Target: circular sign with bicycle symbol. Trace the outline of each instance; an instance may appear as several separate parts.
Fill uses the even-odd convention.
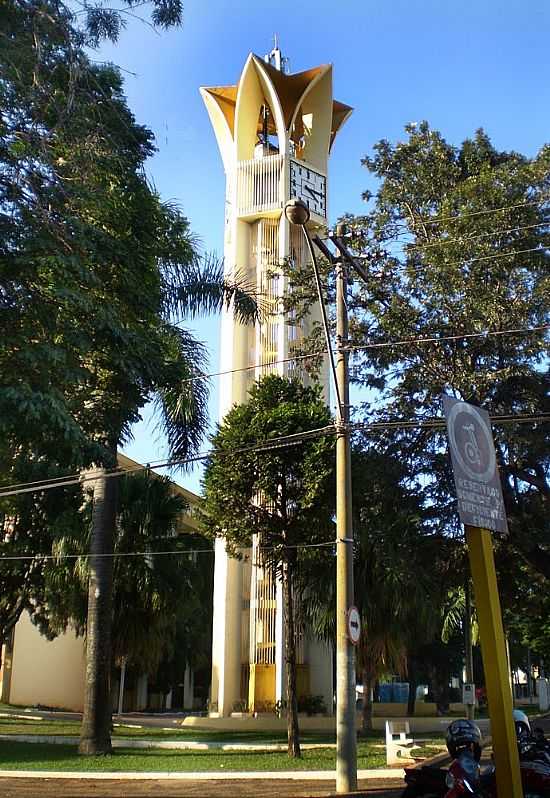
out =
[[[450,411],[447,422],[451,449],[463,472],[471,479],[487,483],[494,478],[496,467],[496,460],[491,431],[477,407],[463,402],[456,402]]]

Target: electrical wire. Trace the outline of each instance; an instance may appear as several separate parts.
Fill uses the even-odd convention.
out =
[[[400,242],[409,251],[418,249],[423,250],[428,248],[444,246],[457,243],[467,244],[471,241],[475,241],[484,238],[499,235],[507,234],[540,227],[550,227],[550,220],[544,222],[512,228],[495,230],[466,238],[462,237],[444,239],[437,241],[432,241],[425,243],[414,243]]]
[[[464,218],[468,218],[473,216],[486,215],[514,209],[522,207],[527,207],[541,204],[550,201],[550,195],[543,195],[540,199],[491,209],[487,208],[475,211],[446,216],[429,218],[430,217],[415,217],[413,214],[413,221],[425,224],[438,224],[449,221],[455,221]]]
[[[465,238],[464,236],[453,238],[445,238],[424,243],[416,243],[400,240],[403,236],[410,236],[415,234],[410,232],[405,232],[379,243],[379,248],[382,249],[395,243],[407,248],[407,252],[435,247],[440,247],[457,243],[464,244],[484,238],[541,227],[550,227],[550,219],[543,222],[511,228],[494,230]],[[323,239],[326,241],[331,239]]]
[[[12,485],[0,487],[0,499],[11,496],[97,481],[98,478],[111,478],[123,476],[127,474],[172,467],[178,465],[186,465],[202,461],[210,457],[216,451],[212,449],[187,458],[169,459],[132,467],[128,470],[119,468],[99,472],[97,468],[77,473],[70,477],[60,477],[55,483],[50,480],[46,482],[19,483],[15,489]],[[293,434],[272,439],[252,447],[244,447],[226,452],[219,450],[215,453],[221,455],[246,453],[251,451],[260,452],[300,444],[311,437],[317,437],[321,434],[332,433],[334,426],[330,425],[325,427]]]
[[[518,334],[530,332],[538,332],[550,329],[550,323],[529,328],[511,328],[503,330],[487,331],[483,331],[476,333],[468,333],[457,335],[438,336],[419,338],[403,339],[397,343],[389,342],[382,342],[363,345],[355,345],[348,348],[350,352],[373,348],[387,348],[396,345],[410,344],[441,343],[466,339],[496,337],[511,334]]]
[[[213,456],[232,456],[245,453],[260,453],[302,444],[309,440],[327,436],[340,434],[340,426],[331,425],[264,441],[258,444],[229,450],[211,449],[191,457],[178,459],[169,459],[160,462],[154,467],[150,464],[133,468],[132,473],[166,467],[185,465],[205,460]],[[444,428],[445,418],[405,421],[403,420],[350,424],[349,428],[353,431],[385,431],[395,429],[423,429]],[[41,492],[55,488],[95,481],[99,478],[96,469],[94,473],[69,481],[65,480],[40,486],[35,483],[31,486],[13,489],[11,485],[0,489],[0,499],[32,492]],[[550,414],[512,414],[492,415],[489,420],[496,425],[509,424],[536,423],[550,421]],[[119,469],[101,474],[101,478],[110,478],[123,476],[129,472]]]
[[[492,260],[507,257],[514,257],[521,254],[536,252],[546,252],[549,247],[541,246],[531,248],[527,248],[522,250],[516,250],[508,252],[476,257],[474,258],[465,258],[460,261],[456,261],[444,264],[447,266],[461,266],[469,265],[472,263],[480,261]]]
[[[550,329],[550,323],[529,328],[511,328],[503,330],[488,330],[472,333],[455,335],[412,338],[393,341],[372,342],[364,345],[354,345],[347,347],[342,347],[342,351],[353,352],[368,349],[388,348],[411,344],[440,343],[447,341],[481,337],[486,338],[494,336],[502,336],[510,334],[532,333]],[[189,382],[234,374],[312,358],[327,354],[327,349],[313,350],[306,353],[272,361],[268,361],[241,367],[185,378],[182,382]]]
[[[444,263],[445,267],[462,267],[469,266],[473,263],[480,261],[495,260],[507,257],[513,257],[522,254],[538,252],[543,253],[547,253],[550,248],[550,244],[548,247],[544,246],[540,246],[519,250],[471,258],[464,258],[463,260]],[[374,277],[382,277],[386,278],[397,273],[409,276],[411,272],[419,274],[424,274],[431,268],[431,264],[424,263],[417,266],[410,265],[402,265],[392,268],[391,273],[378,272],[372,275]]]
[[[86,559],[94,558],[105,559],[158,556],[186,556],[198,554],[214,554],[216,550],[203,548],[199,549],[160,551],[146,551],[99,553],[84,552],[71,554],[46,554],[12,555],[0,556],[0,561],[28,561],[35,560],[52,561]],[[332,547],[336,545],[336,540],[316,543],[309,543],[290,545],[285,545],[283,549],[290,549],[294,550],[315,548]],[[269,551],[280,550],[280,546],[258,546],[259,551]],[[245,554],[244,559],[248,561],[249,557]]]
[[[438,344],[451,341],[517,334],[527,334],[544,331],[550,329],[550,323],[529,328],[510,328],[503,330],[487,330],[474,333],[468,333],[453,335],[412,338],[393,341],[372,342],[367,344],[344,347],[342,351],[354,352],[372,349],[390,348],[405,345],[417,345],[431,343]],[[253,370],[308,359],[326,354],[326,350],[315,350],[299,355],[277,360],[216,372],[186,378],[183,382],[191,382]],[[15,483],[8,485],[9,489],[26,488],[25,492],[31,492],[34,487],[42,489],[50,485],[57,487],[68,486],[97,479],[92,475],[83,478],[82,472],[75,472],[71,474],[39,480]],[[169,466],[174,461],[163,459],[125,468],[118,467],[104,476],[114,476]],[[14,494],[6,494],[4,488],[0,487],[0,497]],[[197,460],[204,459],[204,455],[198,454]],[[192,458],[184,462],[192,462]]]
[[[123,552],[101,553],[93,553],[57,554],[12,555],[0,556],[0,562],[12,560],[33,560],[35,559],[47,561],[53,560],[57,561],[62,560],[74,560],[82,558],[93,558],[103,559],[133,557],[142,556],[186,555],[185,556],[197,554],[214,553],[214,549],[194,549],[192,550],[152,551]]]
[[[487,330],[478,332],[453,335],[414,338],[391,341],[372,342],[367,344],[343,347],[341,351],[356,352],[371,349],[390,348],[405,345],[418,345],[430,343],[438,344],[452,341],[508,335],[540,332],[550,329],[550,323],[529,328],[510,328],[503,330]],[[311,351],[303,354],[290,357],[212,373],[197,375],[186,379],[181,382],[191,382],[253,370],[312,358],[324,355],[328,352],[324,349]],[[43,488],[53,483],[57,487],[93,480],[93,476],[82,478],[82,472],[74,472],[68,475],[10,484],[9,489],[38,487]],[[144,465],[131,466],[123,468],[118,466],[112,473],[128,474],[137,471],[167,467],[170,461],[164,459],[148,462]],[[4,495],[0,486],[0,498]]]

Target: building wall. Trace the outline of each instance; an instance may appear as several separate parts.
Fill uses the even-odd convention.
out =
[[[332,647],[321,641],[319,641],[312,637],[306,638],[306,654],[309,665],[309,693],[313,696],[322,696],[329,715],[333,713],[333,697],[334,693],[333,676],[333,658]]]
[[[12,660],[10,696],[10,703],[30,706],[39,705],[81,711],[83,706],[85,672],[84,639],[78,637],[70,630],[51,641],[47,640],[32,623],[28,614],[24,613],[16,626]]]

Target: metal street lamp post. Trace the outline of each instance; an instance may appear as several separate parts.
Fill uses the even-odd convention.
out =
[[[290,200],[285,206],[285,214],[290,223],[301,226],[307,242],[313,265],[326,342],[334,383],[337,403],[336,482],[336,558],[337,584],[336,607],[336,734],[337,746],[336,769],[336,789],[339,794],[357,790],[356,696],[355,649],[348,636],[348,613],[354,602],[353,567],[353,542],[349,414],[348,325],[347,305],[348,263],[347,251],[336,244],[342,255],[336,259],[317,237],[313,242],[306,225],[311,215],[308,208],[301,200]],[[336,268],[336,364],[331,344],[327,316],[322,294],[318,265],[313,247],[314,241]]]

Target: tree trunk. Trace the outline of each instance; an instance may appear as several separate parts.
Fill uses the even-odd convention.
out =
[[[299,737],[297,696],[296,659],[296,642],[295,638],[292,569],[288,562],[284,564],[282,580],[284,608],[286,624],[285,647],[287,690],[287,720],[288,756],[295,758],[301,757]]]
[[[417,677],[416,664],[413,657],[409,657],[407,664],[407,672],[409,683],[409,690],[407,712],[407,717],[414,717],[415,713],[417,682]]]
[[[13,646],[13,641],[14,629],[20,618],[26,605],[25,600],[20,596],[14,607],[11,611],[7,610],[3,616],[2,621],[0,624],[0,668],[2,667],[3,661],[3,646]]]
[[[363,732],[370,732],[373,728],[373,713],[372,690],[374,685],[374,681],[369,670],[364,668],[362,677],[363,687],[362,727]]]
[[[0,693],[0,701],[4,704],[9,704],[10,700],[11,676],[11,668],[8,670],[4,669],[2,676],[2,683]],[[3,631],[0,631],[0,669],[2,668],[3,660],[2,653],[3,655],[4,641],[6,645],[6,662],[9,656],[9,640],[10,636],[5,637]]]
[[[86,661],[86,678],[83,716],[79,748],[79,753],[85,755],[103,755],[111,753],[111,736],[112,712],[110,682],[112,654],[111,645],[113,560],[111,556],[113,549],[118,481],[116,477],[105,477],[105,469],[98,469],[98,479],[94,482],[88,601]]]

